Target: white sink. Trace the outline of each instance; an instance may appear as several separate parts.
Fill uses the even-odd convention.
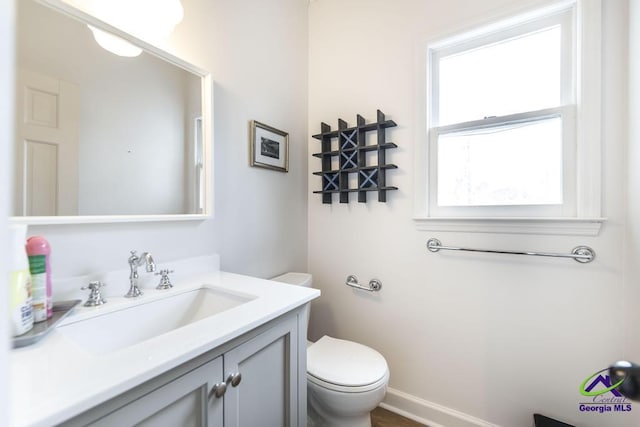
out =
[[[88,319],[62,325],[57,330],[64,336],[90,352],[103,354],[124,348],[158,336],[238,306],[254,299],[254,297],[232,293],[218,289],[206,288],[201,288],[165,297],[161,299],[134,301],[139,303],[134,305],[125,305],[119,310],[105,313]]]

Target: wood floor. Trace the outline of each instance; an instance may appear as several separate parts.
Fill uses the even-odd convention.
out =
[[[378,407],[372,411],[371,414],[372,427],[426,427],[424,425],[396,414],[380,407]]]

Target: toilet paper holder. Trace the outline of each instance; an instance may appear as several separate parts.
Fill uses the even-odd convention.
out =
[[[372,292],[376,292],[381,290],[382,286],[382,282],[379,280],[374,278],[369,281],[368,287],[359,284],[357,277],[354,275],[349,275],[346,280],[345,284],[351,287]]]

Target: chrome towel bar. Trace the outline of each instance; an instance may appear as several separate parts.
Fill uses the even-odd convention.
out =
[[[345,284],[354,288],[355,288],[371,292],[376,292],[381,290],[382,286],[382,282],[377,279],[371,279],[369,282],[368,287],[359,284],[356,275],[349,275],[346,280]]]
[[[570,254],[562,253],[529,252],[525,251],[506,251],[500,250],[478,249],[444,246],[437,238],[430,238],[427,242],[427,249],[432,252],[437,252],[440,250],[446,250],[489,253],[502,254],[524,255],[550,257],[561,258],[571,258],[580,263],[588,263],[594,260],[596,255],[595,251],[591,248],[587,246],[578,246],[574,248]]]

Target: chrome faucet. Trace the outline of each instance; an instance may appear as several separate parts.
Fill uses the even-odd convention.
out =
[[[136,253],[136,251],[131,251],[131,256],[127,259],[130,267],[130,289],[125,295],[125,297],[137,297],[142,295],[143,293],[138,286],[138,277],[137,267],[143,264],[146,264],[146,272],[155,272],[155,263],[152,256],[149,252],[145,252],[139,257]]]

